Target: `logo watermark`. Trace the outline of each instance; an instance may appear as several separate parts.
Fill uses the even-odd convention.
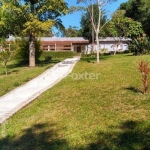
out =
[[[91,73],[86,72],[82,73],[72,73],[67,76],[70,76],[72,79],[77,80],[97,80],[100,74],[101,73]]]

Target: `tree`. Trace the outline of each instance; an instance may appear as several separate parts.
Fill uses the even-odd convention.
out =
[[[91,25],[94,31],[95,35],[96,42],[97,46],[97,63],[99,63],[99,47],[100,49],[99,40],[99,32],[100,32],[102,27],[101,24],[101,20],[103,13],[104,5],[105,7],[107,3],[108,5],[108,3],[116,1],[117,0],[77,0],[78,3],[82,2],[83,3],[87,5],[88,6],[92,5],[91,6],[93,7],[87,7],[87,9],[86,9],[89,13],[90,15],[89,20],[90,18]],[[94,14],[93,5],[96,4],[98,8],[98,16],[96,20],[94,16]]]
[[[81,24],[82,32],[82,36],[86,39],[88,39],[92,44],[92,34],[93,28],[91,24],[91,22],[89,18],[90,18],[90,15],[88,11],[87,11],[82,15],[80,23]],[[97,23],[98,19],[98,15],[99,11],[98,10],[98,6],[95,4],[92,5],[94,6],[90,5],[89,8],[90,6],[89,10],[92,10],[92,6],[93,8],[94,13],[94,17]],[[101,18],[101,26],[102,26],[106,23],[107,19],[107,18],[104,11],[103,10],[103,14]]]
[[[5,74],[7,75],[8,74],[7,71],[7,66],[8,60],[9,62],[12,56],[12,52],[8,51],[1,51],[0,54],[0,60],[1,60],[5,63],[3,64],[5,69]]]
[[[58,16],[61,16],[61,14],[65,14],[67,9],[67,6],[64,0],[54,1],[50,1],[42,0],[44,1],[38,0],[24,0],[29,7],[29,17],[28,21],[24,24],[25,29],[24,30],[25,33],[29,32],[29,66],[34,67],[35,65],[35,33],[41,32],[46,30],[47,31],[55,25],[57,24],[61,29],[60,19],[59,21]]]
[[[25,17],[22,16],[24,16],[23,13],[25,13],[25,7],[20,7],[19,3],[15,0],[9,1],[11,0],[0,0],[0,32],[1,38],[7,38],[9,34],[18,35],[19,37],[22,29],[23,29],[23,25],[26,21]]]
[[[125,12],[124,10],[119,10],[115,12],[112,18],[112,20],[107,23],[103,29],[102,34],[104,35],[102,36],[107,36],[114,37],[114,40],[118,41],[114,54],[116,54],[116,52],[118,48],[118,47],[124,38],[133,38],[131,39],[139,37],[143,34],[144,31],[142,29],[142,24],[139,22],[135,21],[130,18],[128,18],[124,16]]]
[[[123,37],[136,38],[142,35],[144,32],[142,28],[142,24],[140,22],[136,21],[135,21],[132,19],[124,16],[125,12],[124,10],[119,10],[115,12],[111,20],[107,23],[103,29],[103,36],[119,37]]]
[[[121,3],[118,9],[119,10],[126,10],[127,2],[123,3]]]
[[[125,16],[129,18],[131,18],[135,21],[141,22],[142,24],[143,29],[145,33],[149,36],[150,36],[150,1],[148,0],[129,0],[123,7],[123,4],[121,5],[119,9],[124,9],[126,11]]]
[[[3,65],[5,69],[5,75],[9,74],[8,73],[7,68],[7,63],[12,59],[14,52],[15,46],[13,42],[14,41],[10,41],[11,46],[11,50],[9,46],[9,49],[8,47],[5,40],[1,40],[0,45],[0,60],[3,61]]]
[[[27,38],[21,37],[23,38],[17,38],[15,39],[15,43],[17,47],[15,51],[15,59],[20,62],[24,64],[28,64],[29,60],[29,52],[28,50],[29,46],[29,42]],[[35,52],[36,54],[35,61],[38,62],[41,54],[42,54],[41,45],[41,41],[39,39],[35,39]]]
[[[129,49],[130,47],[131,53],[132,51],[134,55],[136,55],[149,54],[150,52],[150,41],[149,37],[142,36],[144,37],[135,38],[131,41],[130,45]]]
[[[55,0],[51,1],[52,0],[24,0],[24,4],[22,0],[0,0],[0,6],[4,9],[0,9],[3,11],[0,15],[3,15],[0,19],[0,26],[4,27],[3,28],[2,31],[0,28],[0,32],[4,34],[5,37],[7,33],[7,32],[11,32],[6,28],[10,26],[10,28],[14,34],[19,35],[25,36],[29,35],[29,39],[30,47],[29,45],[30,56],[31,60],[30,58],[29,66],[34,67],[35,65],[35,45],[34,47],[35,41],[35,36],[42,35],[42,33],[45,33],[45,31],[49,31],[53,26],[55,26],[60,29],[64,28],[59,17],[67,13],[67,3],[64,2],[64,0],[58,0],[60,1]],[[15,32],[13,32],[15,27],[16,28]]]
[[[79,29],[77,28],[79,27],[73,26],[69,26],[69,28],[68,29],[64,29],[62,32],[62,36],[65,37],[80,37],[81,35],[81,33]]]

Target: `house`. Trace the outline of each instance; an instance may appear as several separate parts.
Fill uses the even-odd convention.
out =
[[[83,52],[88,53],[90,53],[92,49],[92,46],[89,41],[85,39],[82,37],[39,37],[41,38],[37,38],[41,41],[41,49],[44,51],[71,51],[79,53]],[[105,38],[99,38],[99,43],[100,45],[99,49],[103,51],[104,50],[108,52],[117,51],[123,51],[128,50],[128,43],[132,40],[128,38],[111,37],[107,37]],[[14,38],[13,36],[9,36],[8,41],[14,40]],[[96,44],[95,43],[94,50],[96,51],[98,48]]]
[[[131,40],[130,38],[126,38],[112,37],[107,37],[105,38],[99,38],[100,50],[105,50],[109,52],[114,51],[123,51],[128,50],[128,45]],[[96,48],[97,50],[97,47]]]
[[[38,38],[40,39],[42,44],[41,43],[42,50],[47,51],[68,51],[72,50],[71,51],[80,53],[80,52],[85,50],[89,44],[89,41],[84,39],[83,37],[40,37],[42,38]]]
[[[113,52],[120,51],[124,51],[128,50],[128,47],[129,43],[131,40],[130,38],[126,38],[112,37],[107,37],[103,38],[99,38],[99,50],[105,52]],[[87,52],[87,54],[91,52],[92,48],[92,45],[90,44],[86,47],[85,52],[86,54]],[[98,48],[96,44],[96,40],[95,43],[94,48],[94,52],[96,52]]]

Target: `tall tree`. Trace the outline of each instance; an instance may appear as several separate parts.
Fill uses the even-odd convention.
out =
[[[142,26],[143,25],[139,22],[127,17],[125,17],[125,11],[123,10],[119,10],[115,12],[111,20],[105,24],[105,25],[101,33],[104,36],[116,37],[123,38],[123,37],[136,38],[142,35],[144,31],[143,32]]]
[[[78,30],[78,27],[74,26],[69,26],[68,28],[63,30],[62,32],[62,36],[65,37],[80,37],[81,36],[81,32],[79,28]]]
[[[23,28],[23,24],[24,24],[26,20],[23,16],[23,12],[25,12],[25,7],[20,7],[20,5],[17,1],[13,0],[12,1],[8,0],[7,1],[5,0],[0,0],[0,33],[1,37],[5,38],[8,37],[9,34],[19,35],[20,37],[20,33]]]
[[[60,1],[54,0],[24,0],[24,3],[23,0],[0,0],[0,7],[4,9],[0,9],[0,26],[2,26],[4,30],[0,30],[0,32],[6,35],[6,32],[11,32],[8,29],[10,28],[13,32],[16,27],[15,34],[19,35],[23,35],[25,36],[29,35],[29,36],[30,47],[29,45],[31,61],[28,66],[35,66],[35,50],[34,46],[35,36],[40,35],[46,31],[48,31],[54,26],[55,26],[60,29],[64,28],[61,21],[59,17],[66,14],[68,9],[67,4],[64,0],[58,0]]]
[[[118,47],[124,38],[133,38],[131,39],[139,37],[143,34],[142,24],[139,22],[135,21],[130,18],[128,18],[124,16],[125,12],[124,10],[119,10],[115,12],[112,18],[112,20],[107,23],[102,30],[101,34],[104,36],[108,36],[113,37],[115,38],[113,39],[117,41],[115,53],[114,51],[114,55],[115,54],[118,48]]]
[[[123,5],[124,4],[121,4],[119,9],[124,9],[126,11],[125,16],[131,18],[136,21],[141,22],[144,30],[147,35],[150,36],[150,1],[148,0],[129,0],[128,2]]]
[[[88,39],[92,44],[92,31],[93,29],[90,18],[90,15],[88,11],[87,11],[82,15],[80,23],[81,25],[82,30],[82,34],[85,39]],[[90,6],[89,10],[92,10],[92,6],[93,8],[94,19],[97,23],[98,19],[98,13],[99,15],[98,6],[95,4],[92,5],[94,6],[90,5],[89,8]],[[103,26],[107,21],[107,15],[106,17],[104,10],[101,18],[101,26]]]
[[[123,3],[121,3],[118,9],[119,10],[126,10],[127,2]]]
[[[29,32],[29,52],[30,50],[29,59],[29,66],[35,67],[35,33],[41,32],[46,30],[47,31],[54,26],[60,27],[61,28],[63,27],[59,18],[58,17],[66,13],[67,8],[67,4],[63,0],[55,1],[57,0],[52,1],[48,0],[24,0],[29,7],[29,11],[30,13],[28,21],[24,24],[25,30],[24,28],[24,32]]]
[[[90,18],[91,25],[95,33],[95,37],[97,46],[97,63],[99,63],[99,50],[100,46],[99,41],[99,34],[102,27],[101,24],[101,19],[103,15],[103,10],[104,8],[108,3],[116,1],[117,0],[77,0],[78,3],[82,2],[83,3],[87,5],[88,6],[92,5],[91,6],[93,7],[87,7],[87,9],[86,9],[89,13],[90,15],[89,20]],[[95,18],[95,13],[94,15],[93,5],[96,4],[98,8],[98,16],[96,20]]]

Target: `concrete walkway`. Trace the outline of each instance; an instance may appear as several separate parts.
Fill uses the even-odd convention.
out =
[[[46,90],[50,88],[61,80],[69,74],[72,70],[74,66],[79,59],[79,57],[75,57],[77,58],[70,58],[63,61],[57,64],[53,67],[47,70],[42,74],[34,79],[23,85],[17,88],[12,91],[1,97],[0,98],[0,124],[2,123],[10,117],[15,113],[33,100]]]

